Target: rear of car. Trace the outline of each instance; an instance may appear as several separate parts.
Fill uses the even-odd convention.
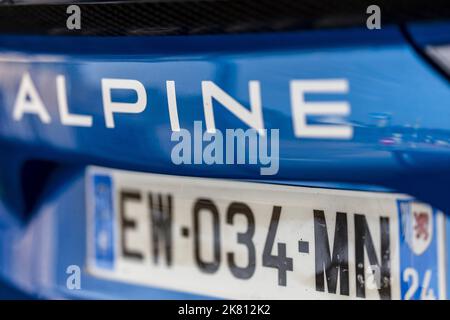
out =
[[[5,287],[30,297],[82,299],[192,299],[215,298],[244,299],[445,299],[449,296],[448,266],[450,193],[450,7],[443,1],[304,1],[211,1],[75,2],[25,1],[0,3],[0,274]]]

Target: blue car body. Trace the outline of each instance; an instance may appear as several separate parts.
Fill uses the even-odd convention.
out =
[[[167,290],[102,280],[82,271],[83,290],[69,290],[66,285],[68,265],[86,265],[86,227],[84,171],[90,165],[173,175],[209,177],[328,188],[406,193],[430,204],[446,213],[450,212],[450,82],[426,57],[426,47],[450,44],[450,28],[448,22],[413,24],[403,27],[391,25],[378,30],[355,28],[236,35],[105,37],[0,35],[0,273],[5,282],[35,297],[50,298],[77,298],[194,299],[207,297]],[[280,129],[279,173],[270,177],[261,176],[251,165],[227,166],[178,166],[170,160],[172,146],[166,86],[168,80],[175,80],[180,126],[192,131],[195,121],[204,121],[200,82],[207,80],[213,81],[242,104],[249,105],[248,81],[260,80],[265,129]],[[311,101],[345,99],[351,106],[351,112],[344,124],[353,127],[353,136],[348,140],[303,139],[296,136],[293,124],[289,84],[293,79],[347,79],[350,88],[346,94],[310,95]],[[144,85],[148,98],[146,110],[141,113],[117,116],[114,128],[106,128],[101,96],[101,78],[136,79]],[[30,75],[52,120],[46,124],[37,115],[27,114],[19,120],[13,118],[13,108],[22,77],[26,72]],[[92,116],[93,122],[91,127],[66,126],[61,123],[57,105],[56,78],[59,74],[66,77],[68,103],[72,112]],[[248,128],[246,124],[225,109],[216,108],[215,115],[217,128]],[[120,92],[115,99],[133,102],[134,93]],[[316,118],[310,120],[317,124],[329,124],[335,120]],[[450,220],[446,218],[447,229],[450,233]]]

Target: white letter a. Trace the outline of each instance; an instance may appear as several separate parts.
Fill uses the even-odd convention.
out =
[[[51,119],[34,85],[29,73],[25,73],[22,78],[19,89],[14,106],[13,117],[15,121],[20,121],[25,113],[29,113],[38,115],[40,119],[43,123],[50,123]]]

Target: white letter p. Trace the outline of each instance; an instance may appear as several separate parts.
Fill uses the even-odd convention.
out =
[[[102,79],[102,94],[104,111],[106,126],[108,128],[115,128],[114,113],[140,113],[145,110],[147,102],[147,97],[145,89],[142,83],[136,80],[124,79]],[[115,102],[112,101],[111,93],[112,89],[122,89],[134,90],[137,95],[137,99],[135,103]]]

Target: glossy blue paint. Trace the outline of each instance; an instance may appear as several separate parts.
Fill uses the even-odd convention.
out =
[[[189,298],[193,296],[168,291],[102,281],[83,273],[83,289],[81,293],[67,290],[65,284],[67,264],[84,264],[85,250],[85,231],[83,169],[88,164],[142,171],[194,176],[223,177],[233,179],[259,180],[277,183],[353,189],[392,190],[408,193],[445,211],[450,212],[450,84],[420,57],[395,26],[376,31],[354,29],[277,34],[179,37],[131,37],[127,38],[31,37],[0,36],[0,270],[3,275],[27,291],[44,297]],[[204,121],[201,92],[201,80],[212,80],[244,105],[249,105],[248,80],[261,81],[263,113],[265,128],[280,128],[280,169],[278,175],[269,178],[259,175],[259,169],[249,165],[229,166],[206,165],[176,166],[171,161],[170,127],[165,84],[165,80],[174,80],[176,84],[178,109],[181,127],[192,130],[194,121]],[[353,127],[354,135],[351,140],[314,140],[294,137],[288,81],[296,79],[342,78],[348,79],[350,88],[349,94],[331,97],[350,101],[352,114],[345,121]],[[147,109],[141,114],[117,116],[115,129],[106,128],[102,110],[101,78],[125,78],[138,80],[144,84],[148,98]],[[12,112],[21,76],[29,72],[52,118],[52,124],[43,124],[36,116],[28,115],[18,122],[12,119]],[[57,106],[55,76],[65,74],[68,87],[68,101],[71,112],[93,115],[94,125],[90,128],[61,126]],[[50,180],[23,175],[23,165],[35,159],[51,161]],[[218,105],[215,110],[216,123],[219,129],[246,127],[241,121]],[[23,184],[36,183],[36,188],[46,188],[43,192],[23,201]],[[133,100],[132,94],[120,94],[116,99]],[[311,95],[310,99],[331,99],[323,95]],[[321,124],[325,119],[314,119]]]
[[[60,171],[49,182],[45,194],[36,209],[36,215],[26,228],[19,230],[11,228],[1,233],[0,241],[4,246],[0,256],[1,273],[21,289],[39,298],[102,299],[106,298],[117,299],[204,299],[209,298],[200,296],[166,290],[155,289],[127,284],[111,282],[90,276],[84,269],[86,253],[86,222],[84,196],[84,172],[82,168],[76,168],[70,167]],[[69,265],[76,265],[82,267],[81,282],[82,290],[69,290],[66,286],[67,275],[66,270]]]
[[[63,39],[25,38],[13,45],[13,37],[0,39],[6,61],[2,63],[2,111],[0,131],[3,141],[30,146],[38,145],[47,158],[67,162],[68,156],[78,161],[139,170],[189,175],[217,176],[239,178],[254,178],[258,169],[246,166],[174,166],[170,160],[170,151],[172,147],[165,89],[165,80],[176,80],[180,123],[183,128],[192,129],[194,120],[203,120],[203,115],[200,84],[202,80],[213,80],[234,97],[248,106],[247,80],[261,80],[265,128],[280,128],[280,169],[277,179],[293,180],[335,181],[385,185],[399,189],[397,182],[410,176],[410,169],[416,175],[449,175],[448,120],[450,116],[448,82],[436,76],[435,71],[425,64],[395,28],[374,32],[362,30],[319,32],[279,35],[197,37],[188,44],[185,37],[161,38],[125,38],[123,44],[114,39],[90,39],[86,44],[79,38]],[[354,127],[354,139],[346,141],[295,139],[293,132],[289,90],[289,81],[293,79],[314,79],[319,78],[345,78],[349,80],[350,93],[342,98],[351,102],[352,112],[348,120]],[[102,107],[100,82],[103,77],[133,78],[145,84],[148,96],[148,107],[142,114],[121,116],[114,130],[105,128]],[[12,122],[11,113],[20,78],[27,70],[33,78],[43,78],[36,84],[49,110],[54,123],[46,126],[33,116],[28,116],[20,122]],[[66,75],[69,88],[69,103],[72,111],[94,115],[94,128],[81,128],[61,126],[58,121],[55,80],[57,73]],[[216,112],[219,128],[241,127],[245,125],[220,106]],[[436,201],[442,209],[450,205],[423,193],[414,186],[408,191]],[[19,53],[26,47],[30,52]]]
[[[446,21],[439,21],[431,23],[414,23],[409,25],[407,29],[416,43],[421,47],[425,47],[429,45],[448,45],[450,42],[450,22]]]

